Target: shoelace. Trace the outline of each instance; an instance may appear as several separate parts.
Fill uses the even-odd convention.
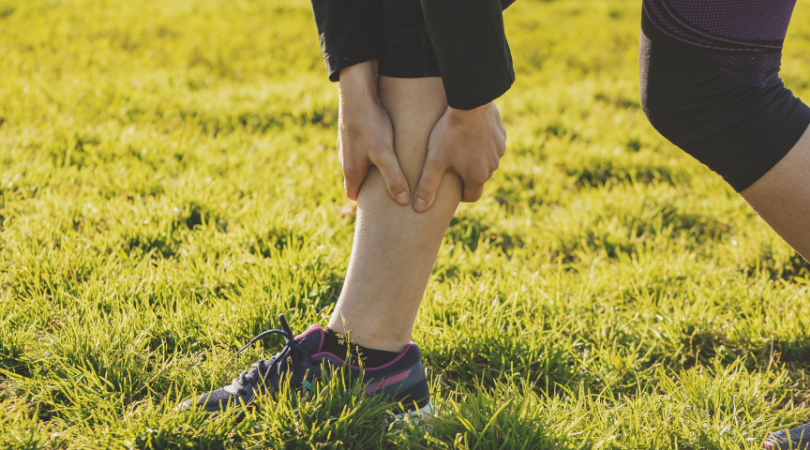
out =
[[[253,364],[250,371],[245,371],[241,373],[238,379],[241,385],[248,383],[250,376],[255,370],[260,377],[259,380],[267,380],[268,376],[274,373],[282,374],[287,367],[292,369],[293,377],[297,377],[301,373],[303,376],[302,358],[314,365],[319,365],[316,361],[295,339],[295,337],[288,325],[284,314],[280,314],[278,318],[282,326],[282,330],[275,329],[267,330],[254,337],[241,349],[236,354],[240,355],[248,349],[256,342],[263,337],[274,334],[283,336],[285,340],[285,345],[281,352],[278,353],[268,360],[263,360]],[[263,374],[262,367],[267,367]]]

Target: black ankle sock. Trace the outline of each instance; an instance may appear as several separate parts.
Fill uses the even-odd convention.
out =
[[[363,362],[363,366],[368,368],[377,367],[389,363],[399,355],[399,352],[392,352],[381,350],[373,349],[357,345],[352,345],[351,352],[351,363],[356,365],[360,357]],[[333,330],[327,327],[325,330],[325,338],[321,351],[330,352],[341,358],[345,358],[347,354],[347,342],[344,337],[338,334]]]

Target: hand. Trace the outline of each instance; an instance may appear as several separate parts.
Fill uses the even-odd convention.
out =
[[[380,170],[392,198],[401,205],[408,205],[410,198],[409,186],[393,149],[393,128],[391,119],[379,100],[377,86],[376,61],[370,61],[344,68],[340,74],[340,104],[338,128],[338,143],[339,157],[344,176],[344,189],[348,198],[356,201],[360,188],[368,173],[372,164]]]
[[[464,185],[462,202],[477,202],[482,195],[484,185],[499,166],[499,160],[504,155],[506,147],[506,133],[501,121],[500,114],[494,103],[489,103],[478,108],[468,111],[454,109],[449,107],[433,128],[429,139],[427,156],[424,168],[415,192],[414,209],[418,212],[426,211],[432,204],[443,175],[447,171],[453,171],[459,175]]]

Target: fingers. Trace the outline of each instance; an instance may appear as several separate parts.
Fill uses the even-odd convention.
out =
[[[476,202],[482,197],[484,186],[490,177],[492,173],[491,171],[483,170],[481,166],[476,169],[472,169],[461,175],[462,180],[464,184],[464,188],[462,198],[462,202]]]
[[[343,165],[344,183],[344,189],[347,197],[352,200],[357,201],[357,197],[361,186],[367,176],[369,169],[369,164],[360,164],[353,162],[347,162]]]
[[[407,205],[410,200],[410,195],[408,183],[401,168],[394,152],[392,151],[386,151],[377,156],[373,162],[380,171],[383,177],[390,195],[397,203],[403,206]]]
[[[493,102],[493,106],[496,120],[496,126],[501,139],[497,146],[496,150],[499,157],[503,157],[506,150],[506,146],[507,134],[502,122],[501,116],[499,110]]]
[[[482,196],[484,188],[484,184],[477,184],[469,185],[465,184],[462,199],[463,202],[477,202]]]
[[[415,199],[413,203],[414,209],[418,212],[423,212],[430,208],[435,198],[439,186],[446,168],[428,159],[425,164],[423,171],[415,191]]]
[[[344,189],[347,197],[352,200],[357,201],[360,189],[368,174],[371,164],[373,164],[380,170],[390,195],[398,203],[403,206],[408,204],[410,200],[410,195],[408,183],[393,151],[376,153],[373,161],[364,160],[360,162],[348,160],[348,158],[341,158],[343,164],[344,184]]]

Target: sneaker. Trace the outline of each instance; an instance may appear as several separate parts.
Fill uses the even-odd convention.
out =
[[[280,382],[288,377],[292,387],[311,389],[313,381],[320,376],[324,369],[342,367],[345,363],[343,358],[328,352],[321,352],[326,334],[319,325],[313,325],[302,334],[297,336],[293,335],[282,313],[279,317],[283,330],[268,330],[259,334],[236,354],[239,355],[264,336],[275,334],[283,336],[286,341],[284,348],[272,358],[254,363],[249,370],[243,372],[227,386],[186,400],[178,406],[182,409],[198,408],[208,413],[219,413],[228,408],[251,405],[259,395],[277,391]],[[419,350],[416,344],[412,342],[393,360],[383,366],[367,368],[349,365],[352,380],[359,378],[362,372],[366,393],[372,395],[380,394],[403,405],[410,416],[418,417],[424,414],[433,415],[433,408],[430,402],[430,393]]]
[[[807,424],[785,431],[772,432],[762,447],[768,450],[806,450],[810,449],[810,424]]]

